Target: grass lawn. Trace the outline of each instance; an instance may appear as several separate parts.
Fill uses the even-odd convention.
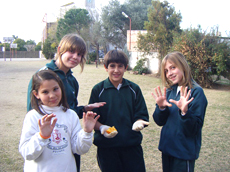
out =
[[[49,60],[31,61],[0,61],[0,130],[0,172],[23,172],[23,159],[18,150],[18,146],[23,122],[26,111],[26,102],[27,86],[30,79],[34,72],[49,62]],[[230,143],[230,91],[228,88],[220,89],[204,89],[208,102],[203,129],[203,137],[202,146],[199,159],[196,162],[195,172],[221,172],[230,171],[230,151],[229,147]],[[158,127],[154,122],[152,118],[152,114],[155,108],[155,102],[151,94],[151,93],[156,86],[160,85],[160,79],[149,75],[132,75],[127,71],[124,76],[126,78],[138,84],[141,88],[148,108],[150,119],[150,125],[142,131],[143,135],[143,139],[142,146],[144,150],[144,154],[147,172],[161,172],[161,153],[158,149],[158,145],[161,127]],[[84,71],[80,75],[80,67],[73,69],[73,74],[77,79],[80,85],[79,98],[78,96],[79,105],[87,105],[92,87],[97,83],[108,77],[107,73],[101,64],[97,69],[95,65],[86,65]],[[96,159],[96,147],[92,146],[89,152],[82,156],[81,167],[81,172],[99,172],[99,170]]]

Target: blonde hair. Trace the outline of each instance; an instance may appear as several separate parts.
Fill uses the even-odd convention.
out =
[[[82,56],[80,64],[81,68],[81,72],[83,71],[85,62],[86,62],[86,56],[87,52],[86,48],[86,44],[82,37],[77,34],[66,34],[61,40],[59,44],[57,53],[55,59],[60,61],[60,65],[63,65],[62,59],[61,58],[64,53],[68,51],[71,51],[80,53]]]
[[[168,54],[163,58],[161,66],[161,77],[163,85],[167,88],[169,88],[174,84],[169,80],[167,79],[165,71],[165,66],[167,61],[174,64],[178,69],[182,71],[183,75],[182,77],[181,86],[189,86],[191,89],[193,86],[193,80],[192,78],[190,66],[188,64],[183,54],[179,52],[173,52]]]

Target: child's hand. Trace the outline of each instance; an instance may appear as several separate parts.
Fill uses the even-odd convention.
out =
[[[116,136],[118,133],[117,131],[114,131],[109,134],[105,131],[107,130],[111,127],[106,125],[101,125],[100,127],[100,131],[103,136],[104,134],[104,137],[108,138],[112,138]]]
[[[156,95],[156,97],[152,92],[152,95],[156,101],[156,102],[158,105],[160,109],[162,109],[166,108],[166,106],[172,107],[171,106],[173,105],[169,103],[168,103],[166,99],[166,89],[164,86],[164,94],[162,95],[160,87],[159,86],[156,88],[154,88]]]
[[[92,132],[97,121],[100,116],[101,115],[98,115],[95,113],[91,111],[86,112],[88,113],[83,112],[83,118],[82,123],[83,121],[83,127],[84,131],[90,133]]]
[[[57,121],[57,119],[58,118],[54,118],[56,115],[52,114],[49,115],[48,114],[44,115],[41,119],[39,119],[38,123],[40,131],[40,135],[44,137],[45,138],[46,138],[50,137],[53,130]],[[53,121],[52,124],[51,123],[52,118],[53,118],[55,119]]]
[[[134,124],[133,123],[132,130],[137,131],[139,131],[143,129],[145,125],[148,126],[149,124],[150,123],[146,121],[139,119],[141,120],[137,120]]]
[[[187,92],[187,88],[186,86],[183,92],[183,87],[181,87],[180,94],[180,100],[178,101],[176,101],[172,99],[169,100],[170,102],[175,104],[181,111],[181,112],[184,116],[187,112],[188,110],[188,104],[193,101],[194,98],[192,97],[189,101],[189,97],[191,93],[191,90],[188,91],[188,94]]]
[[[97,102],[99,103],[95,103],[87,105],[84,107],[86,111],[90,111],[96,108],[98,108],[105,105],[107,103],[105,102]]]

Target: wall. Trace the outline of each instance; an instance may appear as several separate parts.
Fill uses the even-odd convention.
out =
[[[38,51],[16,51],[18,52],[14,51],[11,52],[9,51],[2,52],[1,50],[0,54],[0,58],[39,58],[40,56],[40,52]]]
[[[137,61],[141,59],[142,58],[147,58],[146,67],[153,73],[157,73],[158,71],[159,63],[159,59],[157,58],[158,54],[158,53],[156,50],[154,53],[153,51],[151,55],[144,55],[143,57],[143,52],[138,51],[137,46],[138,34],[145,34],[148,32],[145,30],[131,30],[131,45],[130,42],[130,30],[127,30],[127,47],[129,51],[131,54],[131,56],[129,60],[129,64],[131,68],[134,68],[136,65]],[[129,47],[131,47],[131,51],[130,49]]]
[[[129,60],[129,64],[131,68],[134,68],[136,65],[137,61],[143,58],[147,58],[146,64],[145,65],[149,70],[152,73],[157,73],[158,71],[159,61],[158,57],[157,59],[158,54],[157,52],[153,52],[152,55],[144,55],[144,57],[142,52],[131,52],[131,56]]]

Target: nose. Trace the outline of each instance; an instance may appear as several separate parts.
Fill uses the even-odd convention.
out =
[[[169,68],[168,73],[169,76],[170,74],[171,76],[172,72]]]
[[[166,76],[167,78],[172,75],[172,71],[169,69],[166,74]]]
[[[49,97],[51,98],[55,97],[55,93],[54,92],[50,92]]]
[[[114,69],[115,72],[118,72],[118,68],[117,65]]]
[[[80,63],[82,56],[77,53],[74,53],[73,58],[79,61]]]

